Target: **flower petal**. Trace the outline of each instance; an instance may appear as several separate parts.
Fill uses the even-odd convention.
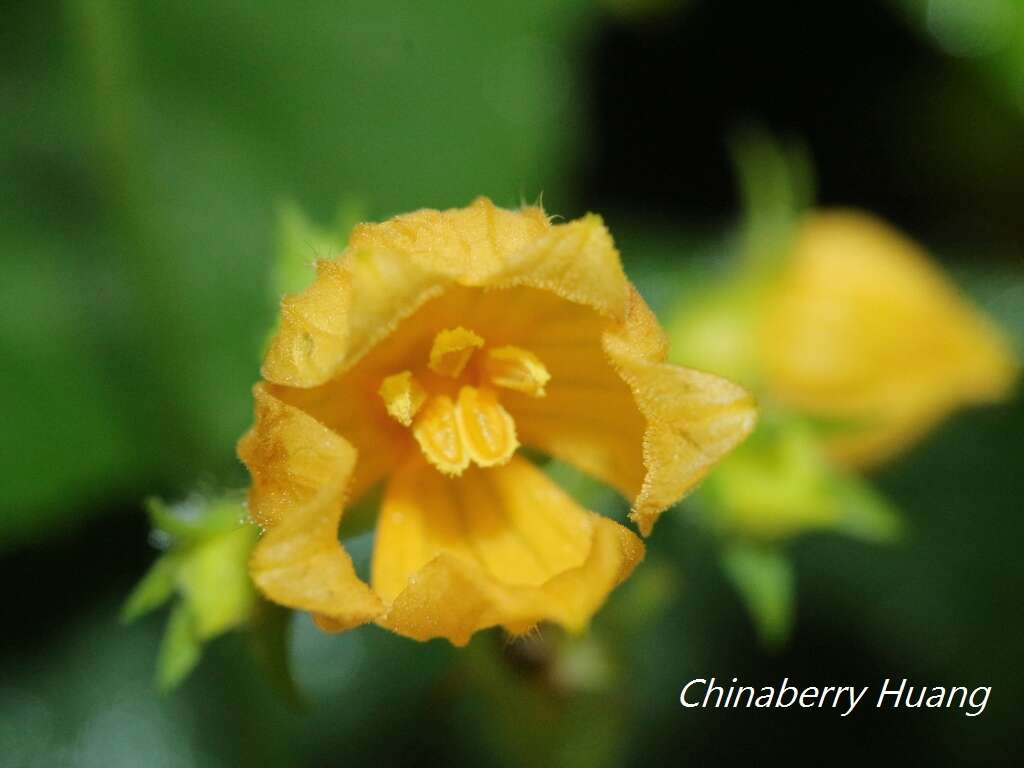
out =
[[[612,238],[599,215],[588,214],[582,218],[552,227],[522,250],[513,253],[506,259],[501,277],[491,281],[495,287],[527,286],[551,292],[567,300],[593,308],[603,315],[619,320],[624,316],[628,295],[629,284],[621,266],[620,258]]]
[[[304,507],[320,494],[323,488],[342,482],[340,492],[344,491],[356,460],[356,452],[348,441],[328,429],[300,410],[278,399],[267,385],[261,383],[254,386],[255,424],[238,443],[238,454],[249,470],[252,480],[249,492],[249,511],[256,522],[265,528],[272,526],[289,515],[294,509]]]
[[[349,246],[362,249],[383,250],[404,255],[410,263],[427,272],[443,275],[462,285],[482,285],[490,283],[504,268],[508,259],[531,244],[550,227],[547,217],[539,207],[524,207],[518,210],[508,210],[496,207],[488,198],[479,197],[467,207],[442,211],[426,209],[395,217],[379,224],[363,224],[354,229]]]
[[[408,430],[390,414],[387,401],[380,395],[380,387],[385,377],[375,372],[357,372],[319,387],[305,389],[262,384],[265,394],[307,416],[311,422],[335,437],[341,436],[356,449],[358,459],[348,490],[348,503],[355,503],[404,457],[411,444]],[[258,434],[263,432],[257,406],[257,418],[252,432]],[[283,454],[277,472],[286,473],[288,463]],[[296,440],[293,449],[304,450],[302,441]]]
[[[530,403],[512,393],[502,395],[515,419],[522,441],[570,462],[619,489],[634,503],[631,516],[646,536],[660,513],[690,491],[719,459],[752,431],[757,416],[753,399],[745,390],[717,377],[664,363],[668,344],[653,314],[622,272],[619,255],[599,216],[590,215],[566,224],[553,227],[533,245],[510,260],[508,270],[516,272],[508,284],[537,287],[568,300],[579,308],[541,312],[532,333],[520,333],[520,345],[536,353],[552,374],[545,399]],[[584,306],[597,312],[597,316],[580,311]]]
[[[665,341],[658,325],[624,275],[612,238],[597,215],[552,227],[539,209],[504,212],[482,198],[465,210],[421,211],[380,224],[357,227],[341,266],[325,267],[323,280],[334,286],[343,303],[328,312],[315,285],[304,301],[319,308],[304,324],[292,323],[324,356],[287,381],[308,389],[277,387],[274,393],[353,442],[361,457],[352,489],[355,498],[404,459],[410,440],[387,414],[377,394],[382,379],[429,355],[437,332],[460,326],[479,334],[496,349],[506,345],[530,351],[551,375],[542,399],[505,388],[500,400],[514,419],[520,440],[568,461],[620,490],[635,506],[634,515],[647,531],[654,516],[692,487],[723,452],[743,439],[753,422],[752,407],[745,393],[715,378],[664,366]],[[308,329],[343,328],[341,332],[317,336]],[[646,390],[656,391],[665,402],[655,403]],[[282,328],[281,338],[299,338]],[[349,304],[358,295],[358,311]]]
[[[538,207],[512,211],[496,208],[488,199],[480,198],[467,208],[445,211],[423,210],[394,218],[379,224],[361,224],[354,229],[345,252],[337,259],[318,262],[316,280],[305,292],[283,299],[281,325],[270,346],[262,368],[263,377],[270,382],[299,387],[310,387],[322,384],[353,365],[415,310],[453,284],[484,285],[503,268],[507,258],[523,249],[549,228],[547,218]]]
[[[633,289],[625,326],[605,335],[605,348],[621,376],[629,386],[646,423],[643,444],[645,475],[642,486],[635,498],[630,516],[646,536],[663,510],[674,504],[693,488],[721,458],[750,434],[756,424],[757,412],[753,396],[741,387],[717,376],[665,363],[666,346],[662,332],[653,314]]]
[[[744,389],[715,376],[664,363],[668,344],[654,316],[634,288],[628,288],[624,322],[610,323],[586,308],[566,302],[542,313],[544,320],[517,343],[534,351],[551,373],[546,397],[534,400],[515,392],[503,392],[502,400],[515,420],[520,440],[574,465],[618,489],[633,505],[632,518],[647,536],[661,511],[677,502],[703,478],[716,461],[750,434],[757,417],[753,399]]]
[[[477,630],[501,624],[513,632],[523,632],[542,620],[551,620],[577,632],[583,628],[611,591],[643,557],[643,546],[638,538],[614,522],[581,508],[527,460],[515,456],[507,465],[482,470],[473,466],[457,479],[447,479],[423,461],[413,461],[393,476],[382,504],[373,561],[373,586],[389,606],[377,622],[389,629],[420,640],[443,636],[460,646]]]
[[[340,545],[337,535],[344,495],[356,461],[355,449],[344,440],[299,410],[278,400],[261,384],[255,390],[257,425],[240,443],[239,453],[251,471],[250,512],[267,530],[254,549],[249,566],[254,583],[270,600],[293,608],[307,610],[324,617],[334,629],[346,628],[372,620],[383,608],[378,598],[356,575],[350,558]]]
[[[371,621],[381,613],[383,606],[376,594],[356,575],[351,559],[338,540],[338,526],[341,513],[342,491],[335,486],[326,488],[308,504],[295,510],[286,518],[265,533],[250,557],[249,570],[254,582],[268,599],[291,608],[313,612],[322,628],[338,632]]]
[[[884,223],[865,214],[848,210],[809,215],[798,232],[790,267],[769,304],[759,337],[766,383],[773,395],[792,407],[812,414],[863,424],[863,428],[837,434],[831,446],[841,459],[857,465],[878,462],[899,451],[961,404],[1000,400],[1012,388],[1020,369],[1008,342],[989,320],[966,301],[919,247]]]
[[[629,387],[612,365],[602,346],[602,339],[610,325],[589,309],[560,300],[549,294],[544,303],[556,304],[555,311],[546,311],[544,325],[524,329],[527,336],[518,343],[534,352],[551,374],[544,398],[536,398],[515,391],[503,390],[500,397],[513,419],[521,442],[570,463],[615,488],[626,498],[632,500],[641,489],[646,471],[643,460],[643,444],[646,424]]]

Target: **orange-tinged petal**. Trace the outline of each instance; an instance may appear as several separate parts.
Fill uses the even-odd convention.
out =
[[[961,404],[994,401],[1006,396],[1020,370],[1007,341],[991,322],[967,302],[919,247],[879,220],[858,212],[827,212],[809,216],[798,231],[790,265],[767,305],[759,339],[765,383],[774,396],[796,409],[829,418],[845,420],[861,428],[836,434],[832,446],[837,456],[855,465],[879,462],[907,446]]]
[[[338,260],[318,263],[318,278],[305,293],[285,299],[282,323],[263,365],[264,378],[278,384],[275,394],[350,440],[359,449],[360,461],[353,484],[353,498],[357,498],[404,457],[407,437],[380,421],[388,415],[377,394],[381,380],[429,354],[435,333],[461,325],[480,329],[491,346],[514,345],[521,339],[547,339],[546,313],[585,315],[599,313],[612,320],[623,318],[628,286],[611,238],[597,215],[553,227],[539,208],[504,211],[482,198],[465,209],[416,212],[381,223],[357,226],[344,253]],[[607,461],[607,446],[585,463],[592,472],[596,465],[622,464],[611,481],[619,487],[639,485],[623,456]],[[605,327],[590,316],[579,329],[564,327],[590,345],[590,358],[601,358],[593,337]],[[588,454],[587,437],[577,431],[563,442],[580,452]],[[610,449],[640,457],[640,432],[631,444]],[[466,287],[505,288],[499,292]],[[532,344],[520,344],[525,349],[536,350]],[[581,419],[582,410],[568,417]]]
[[[483,199],[460,211],[421,211],[380,224],[357,227],[342,258],[319,265],[316,282],[304,294],[286,299],[282,323],[264,364],[264,393],[287,416],[287,429],[259,413],[253,432],[239,449],[265,475],[253,482],[265,521],[277,523],[266,539],[278,545],[260,562],[262,586],[273,598],[315,611],[322,627],[341,628],[366,620],[376,609],[335,540],[343,487],[336,492],[336,509],[316,495],[325,506],[310,510],[313,490],[330,485],[316,461],[339,441],[359,451],[347,488],[354,499],[391,472],[376,552],[373,578],[390,606],[379,622],[411,637],[444,636],[463,643],[475,629],[500,624],[516,632],[548,618],[575,630],[583,627],[608,593],[631,569],[644,550],[625,528],[580,509],[526,461],[511,455],[519,439],[582,468],[619,489],[634,502],[633,516],[645,534],[659,513],[690,489],[724,451],[744,438],[753,422],[752,407],[747,394],[713,377],[665,365],[665,339],[648,309],[623,274],[617,249],[598,216],[552,226],[540,210],[502,211]],[[491,351],[507,350],[506,369],[496,371],[489,366],[502,356],[462,360],[475,344],[450,345],[429,365],[441,332],[469,328]],[[403,535],[399,520],[417,520],[427,544]],[[317,532],[303,539],[297,527],[284,540],[270,539],[284,523]],[[382,383],[397,372],[409,372],[408,388],[393,379],[382,400]],[[430,395],[417,410],[413,375]],[[316,569],[326,568],[327,586],[317,593]]]
[[[256,586],[273,602],[323,615],[340,628],[368,622],[382,610],[378,597],[355,574],[350,559],[339,543],[337,534],[345,492],[357,458],[353,446],[297,409],[276,399],[262,384],[254,389],[257,406],[257,426],[241,442],[239,452],[251,471],[253,480],[249,500],[252,516],[267,529],[250,558],[250,573]]]
[[[282,299],[279,327],[271,341],[261,369],[262,377],[269,382],[305,386],[326,381],[348,354],[351,341],[348,317],[352,301],[353,280],[351,274],[337,261],[321,260],[316,263],[316,279],[303,293],[286,296]]]
[[[279,400],[265,384],[257,384],[253,390],[255,402],[255,425],[239,442],[238,454],[249,470],[252,480],[249,492],[249,512],[262,527],[271,527],[296,509],[305,506],[320,494],[322,488],[350,478],[357,454],[350,443],[300,410]]]
[[[548,309],[540,299],[545,324],[519,343],[535,352],[552,374],[544,399],[529,398],[514,392],[502,393],[502,400],[515,420],[520,440],[573,464],[618,489],[633,505],[632,517],[646,536],[660,512],[678,501],[701,480],[716,462],[750,433],[757,417],[753,399],[745,390],[721,378],[664,363],[668,344],[653,314],[631,286],[623,323],[610,323],[582,307],[568,303]]]
[[[717,376],[662,362],[666,353],[663,334],[653,314],[637,293],[633,290],[626,322],[623,327],[605,335],[605,348],[620,374],[629,386],[646,423],[643,445],[645,476],[630,515],[644,535],[648,535],[661,512],[676,502],[692,489],[721,458],[750,434],[756,424],[757,412],[754,398],[743,388]]]
[[[383,606],[376,594],[356,575],[350,557],[338,541],[338,529],[344,487],[336,483],[324,487],[319,495],[303,506],[293,510],[275,526],[267,531],[254,550],[250,559],[249,570],[255,584],[268,599],[291,608],[313,612],[322,628],[336,631],[347,629],[371,621],[381,613]]]
[[[621,266],[621,261],[611,236],[600,217],[595,214],[588,214],[580,219],[550,227],[546,232],[521,250],[511,254],[504,264],[502,274],[494,279],[491,284],[500,287],[525,286],[548,291],[572,302],[591,307],[603,315],[617,319],[623,317],[628,296],[628,282]]]
[[[373,560],[373,585],[388,606],[378,623],[399,633],[422,640],[443,636],[460,646],[476,631],[497,624],[521,633],[542,620],[555,621],[574,631],[582,630],[610,592],[643,557],[643,545],[637,537],[618,524],[582,509],[527,460],[515,457],[505,466],[483,470],[471,467],[458,479],[445,478],[421,461],[409,464],[392,477],[383,502]]]
[[[426,209],[398,216],[381,223],[360,225],[353,230],[349,246],[374,250],[381,249],[404,255],[412,263],[424,270],[445,276],[461,285],[486,285],[504,270],[508,259],[530,245],[550,227],[547,216],[538,207],[524,207],[518,210],[499,209],[488,198],[480,197],[464,208],[441,211]]]
[[[259,385],[268,395],[304,414],[331,434],[344,437],[357,451],[358,459],[348,490],[349,503],[355,503],[414,448],[407,429],[392,417],[379,393],[383,375],[366,376],[357,372],[323,386],[305,389],[266,384]],[[287,456],[298,451],[301,462],[302,441],[297,440],[288,452],[282,454],[279,472],[287,472]],[[252,431],[257,435],[263,431],[257,407],[257,419]],[[396,371],[393,366],[388,373]]]
[[[280,328],[271,343],[261,371],[269,382],[301,387],[319,386],[348,369],[425,303],[453,285],[485,285],[504,269],[507,260],[530,244],[549,228],[548,219],[538,207],[511,211],[497,208],[486,198],[480,198],[467,208],[444,211],[424,210],[400,216],[378,224],[361,224],[354,229],[345,252],[335,260],[318,261],[316,279],[304,293],[284,298]]]

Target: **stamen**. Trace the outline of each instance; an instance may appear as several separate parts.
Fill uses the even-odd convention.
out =
[[[426,458],[442,473],[450,475],[460,475],[470,462],[470,456],[465,447],[458,424],[455,405],[449,396],[439,395],[431,399],[416,418],[413,428],[413,434]]]
[[[453,329],[442,330],[435,336],[430,354],[429,368],[435,372],[453,378],[458,377],[462,372],[469,361],[475,349],[482,347],[484,343],[483,339],[475,333],[460,326]]]
[[[387,377],[383,380],[378,391],[385,403],[388,414],[401,424],[409,427],[428,396],[426,392],[410,371],[407,370]]]
[[[518,446],[514,421],[510,415],[500,404],[495,393],[491,390],[465,386],[459,392],[456,415],[465,450],[477,465],[484,467],[503,464],[509,460]]]
[[[424,385],[408,370],[389,376],[383,380],[378,391],[390,415],[401,424],[411,426],[413,435],[426,459],[443,474],[458,476],[472,463],[485,467],[505,464],[519,447],[514,419],[500,403],[497,387],[520,392],[532,397],[544,397],[546,385],[551,377],[544,363],[528,350],[513,346],[490,349],[465,373],[475,351],[484,347],[483,337],[463,327],[459,326],[436,333],[427,363],[431,372],[460,381],[451,384],[436,380],[427,372],[422,380],[429,383]],[[458,396],[437,392],[451,392],[457,387]],[[469,380],[481,386],[468,385]]]
[[[513,346],[506,346],[489,350],[484,365],[484,374],[487,380],[494,385],[521,392],[530,396],[539,398],[545,396],[545,387],[551,377],[543,362],[528,350]]]

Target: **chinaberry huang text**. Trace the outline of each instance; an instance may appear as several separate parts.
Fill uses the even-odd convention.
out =
[[[939,708],[960,710],[966,717],[974,717],[983,713],[989,701],[991,686],[968,687],[964,686],[930,686],[913,683],[905,679],[897,680],[886,678],[873,692],[871,686],[811,686],[797,687],[784,678],[779,685],[755,686],[740,684],[737,678],[732,678],[731,683],[721,682],[712,677],[692,679],[684,685],[680,694],[680,704],[686,708],[749,708],[756,709],[779,708],[830,709],[838,711],[841,717],[847,717],[860,706],[867,707],[900,709]]]

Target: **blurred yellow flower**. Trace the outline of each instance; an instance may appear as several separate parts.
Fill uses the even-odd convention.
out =
[[[692,489],[718,459],[751,432],[756,414],[747,392],[721,378],[664,363],[667,343],[653,315],[623,273],[611,236],[596,215],[553,226],[541,209],[501,210],[482,197],[465,209],[415,212],[378,224],[358,225],[339,259],[318,262],[316,281],[304,293],[284,298],[280,328],[271,344],[255,394],[256,424],[239,443],[239,454],[251,471],[250,513],[265,530],[249,564],[254,583],[274,602],[312,612],[323,629],[341,630],[371,621],[416,640],[443,637],[462,645],[480,628],[501,625],[518,634],[546,619],[578,631],[644,555],[641,540],[625,528],[580,506],[516,450],[521,444],[566,461],[619,490],[632,502],[631,517],[646,535],[661,512]],[[354,503],[383,480],[384,492],[377,524],[370,585],[360,580],[337,536],[344,503]]]
[[[969,304],[919,247],[879,220],[857,211],[811,213],[800,225],[780,281],[768,291],[756,333],[763,390],[786,405],[803,413],[848,423],[849,429],[836,430],[828,439],[829,450],[842,461],[859,466],[881,462],[903,449],[962,404],[991,402],[1005,397],[1013,385],[1019,369],[1008,342],[987,318]]]

